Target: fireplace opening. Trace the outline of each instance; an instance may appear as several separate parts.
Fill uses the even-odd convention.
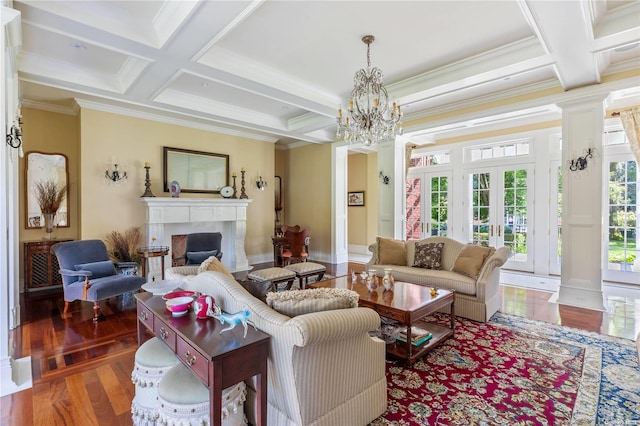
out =
[[[172,267],[185,265],[186,261],[185,255],[186,253],[186,234],[171,235],[171,245]],[[178,258],[178,260],[175,259]]]

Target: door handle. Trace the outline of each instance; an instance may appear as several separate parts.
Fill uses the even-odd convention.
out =
[[[501,225],[498,225],[498,237],[501,237]]]
[[[494,225],[490,225],[490,236],[493,237],[494,235]]]

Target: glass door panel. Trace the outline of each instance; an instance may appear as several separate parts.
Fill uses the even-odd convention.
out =
[[[498,234],[504,233],[503,241],[505,246],[511,249],[514,254],[514,258],[520,261],[526,261],[528,252],[527,247],[528,232],[527,223],[527,170],[521,169],[504,171],[503,176],[503,220],[502,229],[498,228]]]
[[[449,188],[450,177],[448,173],[422,173],[418,175],[409,176],[406,181],[406,240],[416,240],[437,235],[444,236],[448,235],[450,199]]]
[[[430,182],[431,200],[431,204],[430,208],[431,212],[430,229],[430,236],[447,236],[447,229],[449,202],[448,183],[450,179],[446,176],[432,176]]]
[[[493,237],[494,231],[491,221],[491,204],[490,200],[491,190],[490,186],[492,181],[490,173],[471,174],[472,207],[471,210],[471,218],[472,240],[473,244],[485,246],[491,245],[491,238]]]
[[[550,191],[550,201],[549,224],[550,235],[549,242],[549,273],[553,275],[561,275],[561,254],[562,234],[561,230],[562,218],[562,169],[560,161],[552,161],[550,169],[556,171],[555,180],[551,180],[553,186]]]
[[[639,213],[638,200],[640,188],[637,163],[632,160],[620,158],[608,163],[608,201],[606,207],[607,226],[606,231],[605,252],[603,275],[603,279],[637,284],[640,280],[640,232],[637,218]]]
[[[417,240],[421,238],[422,214],[421,196],[422,180],[420,177],[414,178],[409,177],[406,180],[406,233],[405,239],[410,240]]]

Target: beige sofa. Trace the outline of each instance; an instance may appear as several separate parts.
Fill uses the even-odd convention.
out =
[[[369,249],[373,254],[367,265],[367,269],[376,269],[378,277],[384,275],[384,268],[389,268],[393,270],[392,275],[395,280],[433,287],[455,290],[456,294],[454,309],[456,315],[481,322],[485,322],[500,308],[500,301],[498,289],[500,268],[511,255],[511,251],[506,247],[502,247],[496,250],[491,248],[484,263],[480,263],[478,277],[469,276],[456,271],[456,262],[462,251],[467,245],[447,237],[431,237],[418,241],[399,241],[378,237],[376,243],[370,245]],[[443,243],[441,255],[441,269],[429,269],[414,267],[415,247],[417,242],[422,243]],[[379,251],[379,246],[387,250],[397,248],[400,243],[404,245],[405,254],[397,252],[393,264],[379,262],[388,261],[390,257]]]
[[[291,318],[279,313],[254,297],[230,276],[220,272],[203,272],[196,275],[185,274],[186,270],[171,271],[167,279],[183,278],[183,288],[212,295],[225,312],[237,312],[245,308],[250,311],[250,320],[260,330],[271,336],[268,363],[268,425],[366,425],[386,411],[385,344],[379,339],[370,337],[368,332],[379,327],[381,318],[373,310],[365,308],[340,309],[299,315]],[[249,380],[247,400],[245,407],[249,421],[255,425],[255,385]]]

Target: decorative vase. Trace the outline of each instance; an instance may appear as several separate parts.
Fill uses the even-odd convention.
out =
[[[54,212],[52,213],[43,213],[45,226],[44,224],[44,226],[46,235],[45,234],[45,239],[47,240],[51,240],[54,227],[55,224],[54,221],[56,213]]]
[[[382,283],[383,283],[383,287],[387,290],[389,290],[393,289],[394,283],[394,279],[392,275],[391,276],[392,269],[384,269],[384,271],[385,275],[384,275]]]
[[[378,278],[376,275],[376,271],[374,270],[368,270],[368,275],[366,279],[366,285],[369,290],[372,291],[376,290],[378,286]]]

